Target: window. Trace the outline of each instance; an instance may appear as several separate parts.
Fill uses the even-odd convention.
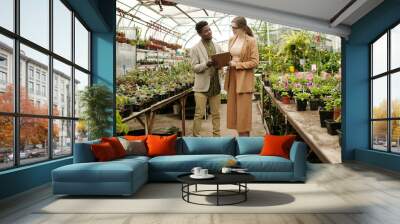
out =
[[[87,30],[77,18],[75,18],[75,63],[86,69],[89,69],[89,33]]]
[[[61,0],[0,0],[0,59],[0,83],[6,83],[7,87],[2,89],[0,84],[0,170],[8,169],[61,157],[72,155],[74,143],[79,130],[80,139],[86,139],[85,124],[78,127],[79,113],[74,113],[76,102],[79,98],[78,94],[84,86],[89,85],[90,75],[90,32],[65,2]],[[19,87],[15,89],[14,78],[19,79]],[[19,131],[15,133],[13,131],[16,126]],[[17,65],[18,74],[14,71]],[[19,57],[19,62],[13,59]],[[16,94],[15,90],[19,90],[19,94]],[[19,22],[14,25],[14,20]],[[21,18],[13,18],[18,15]],[[74,86],[80,88],[75,90]],[[14,2],[19,3],[14,6]],[[13,110],[18,107],[18,111]]]
[[[390,29],[370,45],[371,57],[371,131],[371,149],[395,153],[400,153],[400,93],[398,89],[400,85],[400,24],[395,27]]]
[[[29,66],[29,72],[28,70],[29,79],[32,80],[34,79],[34,70],[32,66]]]
[[[28,90],[29,94],[34,94],[34,83],[31,81],[29,81],[28,84]]]
[[[54,59],[53,62],[54,69],[53,70],[53,90],[55,94],[53,96],[53,103],[59,103],[58,98],[60,95],[60,99],[63,104],[64,102],[64,96],[71,96],[73,92],[69,89],[65,89],[64,84],[68,83],[72,84],[72,70],[71,66],[69,66],[59,61]],[[62,114],[62,116],[65,116],[72,117],[72,108],[68,107],[66,111],[66,114]],[[53,114],[59,114],[60,112],[58,107],[57,110],[53,110]],[[68,99],[72,101],[72,97],[68,97],[70,98]],[[69,105],[73,104],[69,101]]]
[[[46,97],[47,93],[46,95],[46,86],[42,85],[42,89],[41,93],[42,91],[42,96]]]
[[[1,84],[0,85],[0,112],[6,112],[10,113],[14,111],[14,84],[13,79],[14,73],[11,65],[7,65],[12,63],[6,59],[10,59],[12,62],[14,47],[13,40],[5,36],[0,33],[0,57],[2,58],[0,64],[0,76],[1,76],[0,80]],[[1,15],[3,8],[0,8],[0,22],[4,15]],[[0,139],[2,137],[0,134]],[[1,165],[1,159],[0,162]]]
[[[54,52],[67,59],[71,60],[72,37],[71,32],[72,34],[72,25],[71,21],[72,17],[72,12],[59,0],[53,0],[53,30]]]
[[[36,1],[28,0],[20,0],[20,32],[22,36],[39,45],[43,47],[48,49],[49,45],[49,13],[45,13],[49,11],[49,0],[34,0]]]
[[[14,0],[1,0],[0,15],[0,26],[11,31],[15,30],[14,29],[14,25],[13,21],[14,15]]]

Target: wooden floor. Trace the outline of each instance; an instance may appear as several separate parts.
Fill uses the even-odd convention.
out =
[[[76,223],[92,224],[96,223],[115,224],[128,224],[132,223],[145,224],[198,224],[215,224],[226,223],[230,224],[277,223],[302,223],[306,224],[321,223],[359,223],[400,224],[400,175],[355,163],[345,164],[309,164],[308,183],[317,183],[347,201],[363,202],[366,206],[362,209],[361,213],[351,214],[150,214],[38,214],[33,212],[54,199],[49,186],[45,186],[0,202],[0,223],[25,223],[29,224]]]

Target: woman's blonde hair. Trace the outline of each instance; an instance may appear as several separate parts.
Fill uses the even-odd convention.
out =
[[[245,18],[241,16],[237,17],[236,17],[231,21],[234,23],[239,27],[237,28],[240,28],[244,30],[246,34],[252,37],[254,36],[252,31],[248,25],[247,26],[247,22]]]

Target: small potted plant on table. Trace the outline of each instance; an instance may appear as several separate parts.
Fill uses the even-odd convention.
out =
[[[324,105],[319,111],[320,121],[321,127],[326,127],[326,125],[325,120],[332,119],[333,119],[333,102],[332,98],[325,98],[324,101]]]
[[[331,135],[336,135],[338,134],[337,130],[341,129],[341,116],[339,116],[336,120],[330,119],[325,120],[326,125],[328,133]]]
[[[281,97],[281,102],[285,104],[290,104],[290,98],[288,92],[284,91],[280,93]]]
[[[295,96],[297,108],[297,111],[306,111],[307,107],[307,103],[310,97],[310,93],[304,92],[297,92]]]

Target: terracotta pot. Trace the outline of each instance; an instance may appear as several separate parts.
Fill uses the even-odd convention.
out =
[[[290,104],[290,97],[288,96],[282,96],[281,98],[281,102],[284,104]]]
[[[334,108],[334,112],[333,119],[335,120],[340,117],[341,113],[341,108],[340,107],[336,107]]]

